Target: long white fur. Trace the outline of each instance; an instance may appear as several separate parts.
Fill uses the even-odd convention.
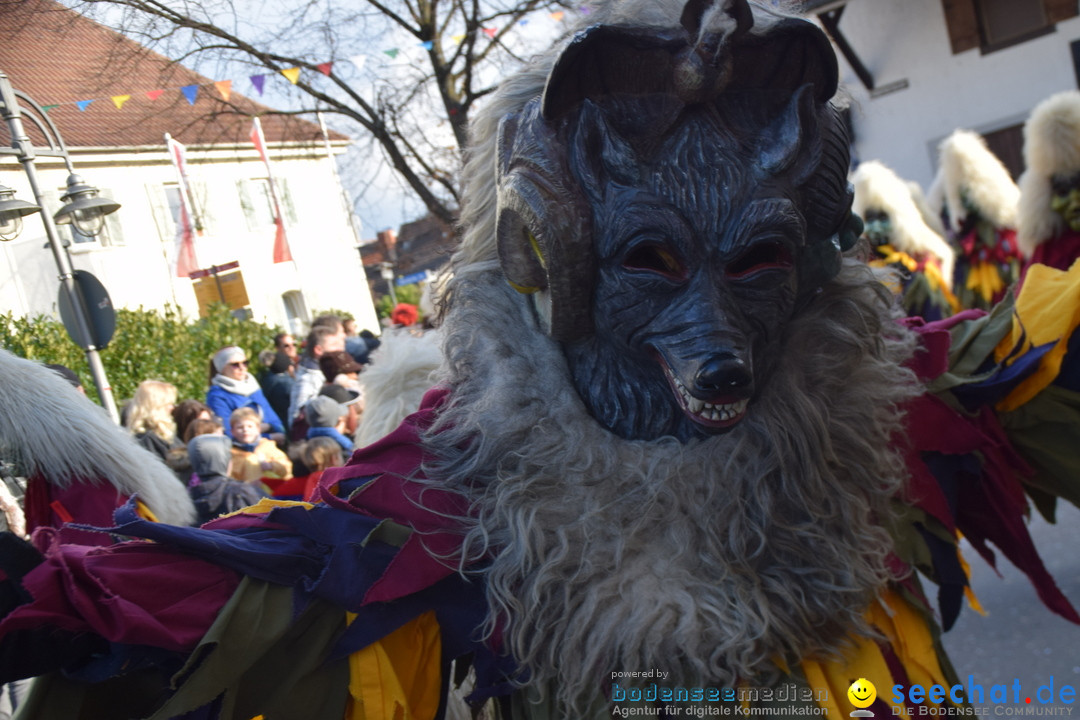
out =
[[[941,190],[930,197],[932,210],[939,214],[943,206],[947,209],[952,230],[959,230],[968,213],[962,201],[962,195],[966,197],[982,216],[998,227],[1015,229],[1020,192],[1000,159],[990,151],[982,137],[974,131],[958,129],[939,144],[940,169],[933,185]]]
[[[65,489],[73,482],[109,482],[124,495],[137,495],[161,522],[187,526],[195,521],[196,513],[189,495],[174,473],[155,455],[137,444],[127,432],[113,423],[104,410],[79,393],[53,370],[0,349],[0,455],[15,462],[28,475],[39,474],[49,483]]]
[[[1026,169],[1018,182],[1020,194],[1017,229],[1017,242],[1022,252],[1028,256],[1041,244],[1064,231],[1064,219],[1051,208],[1053,174],[1069,175],[1080,171],[1080,91],[1068,90],[1051,96],[1035,107],[1024,127],[1024,154]]]
[[[945,280],[950,285],[955,261],[955,252],[944,239],[927,225],[914,200],[907,184],[893,171],[878,160],[862,162],[853,174],[851,180],[854,187],[853,211],[864,216],[868,210],[877,210],[887,213],[892,224],[891,243],[897,250],[913,255],[923,253],[932,255],[939,260]]]
[[[424,393],[435,384],[433,377],[442,360],[440,349],[441,334],[437,331],[429,331],[418,337],[403,329],[384,331],[381,344],[371,356],[371,365],[362,372],[359,379],[364,391],[364,409],[356,439],[357,447],[363,447],[379,439],[396,428],[405,417],[418,409]]]

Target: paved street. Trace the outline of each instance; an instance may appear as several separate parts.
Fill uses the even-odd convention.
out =
[[[988,615],[983,617],[965,607],[956,625],[943,639],[958,672],[965,683],[969,674],[987,690],[995,683],[1011,685],[1018,678],[1025,693],[1033,693],[1053,677],[1056,693],[1064,683],[1077,689],[1077,699],[1072,715],[1080,717],[1080,628],[1052,613],[1042,605],[1026,577],[999,554],[1000,579],[971,547],[966,547],[964,555],[972,566],[972,584]],[[1080,607],[1080,511],[1068,503],[1060,503],[1057,525],[1050,525],[1037,516],[1030,526],[1037,547],[1049,570],[1074,606]]]

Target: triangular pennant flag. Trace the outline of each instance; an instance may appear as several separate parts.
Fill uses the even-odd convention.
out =
[[[199,87],[198,85],[189,85],[181,88],[182,93],[187,99],[190,105],[195,105]]]
[[[51,110],[56,108],[60,106],[55,104],[53,105],[48,105],[42,106],[42,110],[47,113]]]
[[[528,25],[529,21],[528,19],[523,19],[518,22],[519,26],[523,27],[527,25]]]
[[[588,15],[591,13],[591,9],[586,6],[582,6],[578,8],[582,15]]]
[[[564,16],[564,11],[558,11],[550,14],[550,17],[557,22],[563,20]]]
[[[323,74],[330,77],[333,64],[333,62],[324,62],[316,65],[317,69]]]
[[[225,102],[229,101],[231,94],[231,90],[232,80],[224,80],[214,82],[215,87]]]
[[[455,44],[459,44],[463,41],[467,34],[460,34],[452,36],[452,40]]]
[[[395,59],[400,52],[398,48],[394,48],[383,51],[383,52],[392,59]]]
[[[295,85],[298,81],[300,73],[300,67],[294,67],[292,68],[284,69],[280,71],[282,75],[286,77],[291,83]]]
[[[367,55],[355,55],[350,58],[350,60],[354,65],[358,71],[362,71],[365,65],[367,59]]]
[[[83,100],[76,103],[80,111],[86,111],[87,107],[95,100],[91,99],[89,100]]]
[[[428,51],[432,50],[433,46],[433,41],[427,41],[419,43],[418,42],[418,46],[423,48]]]
[[[122,109],[124,103],[130,99],[132,95],[119,95],[115,96],[112,96],[111,99],[117,109]]]
[[[494,39],[497,32],[497,28],[483,28],[483,31],[489,38]]]
[[[159,89],[146,92],[146,96],[152,101],[157,99],[164,93],[164,89]]]
[[[250,80],[260,95],[262,95],[265,83],[265,76],[263,74],[250,76]]]

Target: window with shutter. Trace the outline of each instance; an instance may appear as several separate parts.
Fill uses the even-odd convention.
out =
[[[1077,15],[1077,0],[941,0],[951,47],[954,54],[977,48],[984,54],[1009,47],[1054,31],[1054,24]]]

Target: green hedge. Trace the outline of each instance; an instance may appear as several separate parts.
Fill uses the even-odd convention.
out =
[[[112,341],[100,354],[118,406],[131,397],[140,382],[147,379],[164,380],[177,386],[179,399],[204,399],[208,386],[209,361],[214,352],[226,345],[237,345],[248,351],[253,373],[258,371],[258,351],[273,348],[273,336],[282,329],[249,320],[239,320],[232,316],[226,305],[214,305],[206,319],[190,319],[174,306],[167,306],[164,311],[118,309],[117,324]],[[0,316],[0,346],[22,357],[47,363],[60,363],[73,369],[81,378],[90,398],[98,400],[84,351],[73,342],[60,322],[50,317],[20,318],[8,313]]]

